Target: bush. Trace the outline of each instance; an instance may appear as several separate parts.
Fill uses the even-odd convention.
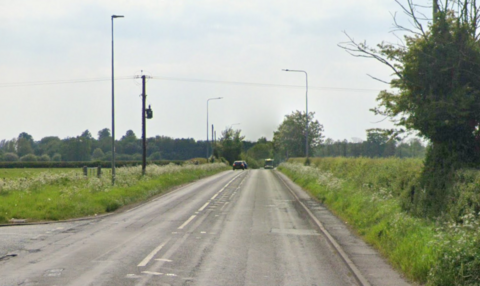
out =
[[[88,161],[84,162],[80,161],[62,162],[48,161],[50,162],[25,162],[19,161],[17,162],[0,162],[0,168],[81,168],[85,166],[90,167],[96,167],[100,166],[103,168],[111,168],[111,162],[107,161]],[[170,164],[179,165],[183,165],[185,161],[174,160],[161,160],[157,161],[149,161],[148,163],[153,165],[162,166]],[[140,161],[116,161],[115,163],[116,167],[133,166],[139,166],[143,163]]]
[[[20,158],[20,161],[25,162],[34,162],[38,161],[37,155],[36,157],[34,154],[28,154]]]
[[[162,157],[161,152],[156,152],[152,153],[149,157],[148,156],[149,160],[161,160]]]
[[[62,158],[61,155],[62,154],[56,153],[55,153],[51,159],[53,160],[51,161],[60,162]]]
[[[92,155],[92,159],[95,161],[98,160],[101,160],[105,155],[101,148],[97,148],[93,151]]]
[[[7,162],[14,162],[19,160],[19,158],[17,154],[13,153],[5,153],[3,156],[3,160]]]
[[[45,162],[46,162],[50,161],[50,157],[46,154],[41,155],[39,158],[38,156],[38,161]]]

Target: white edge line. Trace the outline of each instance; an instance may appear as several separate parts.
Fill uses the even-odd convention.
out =
[[[147,265],[153,257],[154,256],[162,249],[165,244],[166,243],[163,243],[156,248],[148,255],[143,259],[143,261],[138,264],[138,267],[142,267]]]
[[[192,215],[189,219],[182,224],[178,229],[182,229],[196,217],[196,215]]]
[[[277,178],[284,184],[297,201],[303,208],[319,228],[325,236],[329,242],[334,248],[340,256],[347,266],[353,273],[358,282],[363,286],[369,286],[371,285],[367,279],[363,275],[353,262],[348,256],[337,242],[330,234],[325,228],[322,223],[318,220],[310,210],[299,198],[286,182],[277,174]]]

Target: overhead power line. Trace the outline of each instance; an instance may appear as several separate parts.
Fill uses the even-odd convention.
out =
[[[296,85],[274,84],[269,83],[247,82],[232,81],[212,80],[203,79],[181,78],[176,78],[157,76],[152,76],[151,79],[165,81],[172,81],[196,83],[217,84],[226,85],[249,86],[264,87],[287,88],[304,89],[305,85]],[[24,87],[48,85],[77,84],[94,82],[109,81],[112,79],[104,76],[104,78],[69,79],[63,80],[34,81],[26,82],[22,82],[0,83],[0,88],[17,87]],[[345,88],[347,87],[327,87],[309,86],[309,89],[318,90],[344,91],[365,92],[379,92],[379,89]],[[114,78],[117,80],[123,80],[134,79],[134,76],[119,76]]]
[[[1,83],[0,84],[0,88],[5,87],[26,87],[30,86],[49,85],[71,84],[81,83],[94,82],[105,81],[109,81],[112,79],[110,78],[88,78],[86,79],[77,79],[59,80],[39,81],[23,82]],[[119,80],[131,79],[134,77],[117,77],[114,79]]]
[[[271,87],[294,88],[298,88],[305,89],[305,85],[292,85],[276,84],[262,83],[248,82],[226,81],[213,80],[197,79],[175,78],[154,76],[153,75],[152,79],[171,81],[191,82],[208,83],[216,84],[233,85],[251,86],[266,87]],[[336,90],[340,91],[345,90],[349,91],[370,92],[374,91],[379,93],[380,89],[371,89],[349,88],[327,87],[321,87],[309,86],[309,89],[324,90]]]

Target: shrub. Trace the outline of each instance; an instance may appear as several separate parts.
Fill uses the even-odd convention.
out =
[[[162,156],[160,151],[159,153],[158,151],[153,153],[148,157],[149,159],[150,160],[161,160]]]
[[[3,156],[3,160],[9,162],[14,162],[19,160],[19,158],[17,154],[13,153],[8,152],[10,153],[5,153]]]
[[[34,162],[38,161],[37,155],[36,157],[34,154],[28,154],[20,158],[20,161],[25,162]]]
[[[105,155],[103,151],[101,150],[103,149],[97,148],[93,151],[92,155],[92,159],[94,160],[98,160],[102,159]]]
[[[45,162],[49,162],[50,160],[50,156],[49,158],[48,154],[45,154],[41,155],[39,158],[38,156],[38,161]]]
[[[62,154],[56,153],[55,153],[51,159],[51,160],[56,162],[60,162],[62,158],[61,155]]]

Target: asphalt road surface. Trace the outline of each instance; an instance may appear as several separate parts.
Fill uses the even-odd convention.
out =
[[[358,279],[318,227],[300,210],[298,201],[286,187],[273,170],[227,171],[185,186],[132,209],[108,216],[81,221],[39,225],[0,227],[0,285],[10,286],[95,285],[278,285],[359,285]]]

